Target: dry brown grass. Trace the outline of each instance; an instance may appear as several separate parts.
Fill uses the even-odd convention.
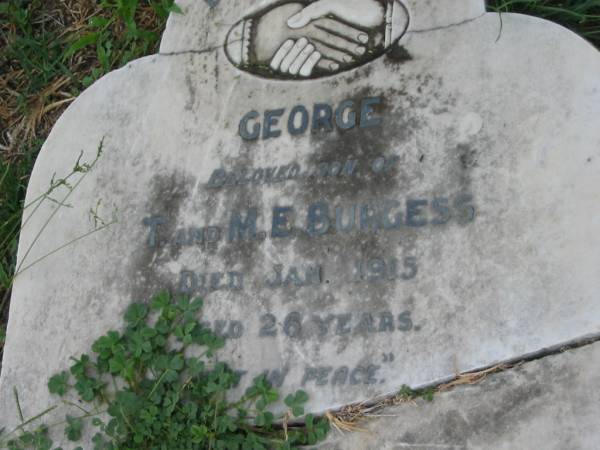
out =
[[[26,146],[39,136],[45,137],[64,108],[74,97],[71,92],[64,89],[72,82],[72,78],[58,73],[44,86],[31,92],[30,77],[21,66],[20,61],[10,57],[7,53],[14,46],[20,31],[15,23],[2,22],[0,47],[2,55],[0,77],[0,115],[3,131],[0,142],[4,158],[13,158],[18,155],[19,149]],[[81,28],[94,11],[92,2],[84,1],[62,1],[52,0],[39,10],[32,21],[35,30],[42,32],[55,34],[57,40],[62,39]],[[69,62],[75,78],[86,62],[86,57]]]
[[[383,409],[393,406],[405,405],[417,406],[417,400],[423,396],[424,391],[411,391],[410,394],[403,392],[395,395],[355,404],[348,405],[337,411],[327,412],[326,416],[330,423],[331,427],[341,433],[348,432],[370,432],[362,426],[365,421],[387,415],[383,413]],[[460,374],[450,381],[433,387],[432,389],[435,394],[448,391],[460,386],[478,384],[492,374],[501,372],[516,366],[507,364],[501,364],[479,371]]]
[[[110,17],[110,13],[100,7],[94,0],[47,0],[31,8],[31,34],[27,37],[14,22],[2,21],[0,28],[0,122],[2,132],[0,139],[0,147],[2,158],[11,160],[20,155],[36,138],[45,139],[53,125],[69,103],[73,101],[81,88],[81,82],[94,69],[100,67],[95,47],[91,46],[80,50],[64,61],[65,72],[48,70],[46,74],[39,73],[44,69],[34,70],[34,75],[48,75],[48,82],[42,86],[33,85],[31,73],[24,70],[22,60],[29,57],[25,54],[21,54],[22,58],[13,58],[10,54],[27,52],[27,48],[15,48],[18,38],[35,39],[43,35],[51,35],[53,41],[61,43],[64,49],[89,31],[89,20],[94,17]],[[136,21],[139,28],[159,33],[163,24],[158,18],[150,6],[140,7],[136,15]],[[116,43],[124,39],[125,27],[123,23],[117,21],[111,29],[111,33]]]

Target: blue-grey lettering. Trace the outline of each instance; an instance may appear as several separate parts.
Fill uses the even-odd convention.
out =
[[[194,272],[188,271],[183,271],[180,273],[180,277],[178,289],[179,292],[188,295],[192,295],[198,291],[198,276]]]
[[[238,290],[243,290],[244,286],[244,277],[243,273],[239,272],[232,271],[227,273],[228,277],[228,289],[233,291]]]
[[[351,130],[357,126],[361,128],[368,128],[382,125],[383,119],[375,114],[376,107],[383,104],[383,99],[379,97],[365,97],[359,103],[351,99],[342,100],[337,106],[326,103],[315,103],[312,108],[312,113],[303,105],[294,105],[287,116],[287,132],[293,136],[305,134],[310,126],[314,133],[322,130],[331,131],[335,128],[341,131]],[[239,134],[245,140],[255,140],[259,138],[268,139],[281,136],[281,131],[278,127],[279,121],[286,112],[285,108],[265,109],[261,123],[260,113],[254,110],[249,112],[242,117],[239,124]]]
[[[151,217],[143,218],[143,224],[150,228],[147,241],[147,246],[150,248],[156,248],[158,245],[158,236],[157,238],[158,230],[158,226],[163,225],[168,223],[168,218],[161,216],[155,216]]]
[[[475,217],[475,208],[472,204],[473,198],[471,194],[461,194],[455,199],[454,206],[458,213],[459,220],[463,223],[467,223],[473,221]]]
[[[374,323],[374,319],[371,313],[363,313],[355,330],[355,332],[361,334],[368,333],[372,333],[376,331]]]
[[[346,162],[342,171],[342,175],[347,176],[353,176],[355,173],[358,164],[358,160],[354,159],[353,159],[346,161]]]
[[[282,369],[267,370],[263,372],[263,374],[273,387],[278,388],[282,386],[289,372],[289,368],[287,366]]]
[[[291,233],[290,226],[289,216],[293,211],[293,207],[274,207],[273,212],[271,234],[272,238],[284,238],[289,237]]]
[[[288,120],[288,130],[291,135],[297,135],[306,132],[309,122],[309,114],[306,108],[302,105],[294,106],[290,112]],[[300,114],[300,125],[296,127],[296,117]]]
[[[318,103],[314,105],[313,114],[313,119],[312,128],[313,132],[318,131],[322,129],[326,131],[333,131],[332,118],[333,111],[331,106],[327,104],[322,104]]]
[[[371,168],[374,173],[382,173],[385,167],[385,158],[381,156],[374,159],[371,164]]]
[[[283,114],[285,110],[282,107],[281,109],[271,110],[266,110],[264,116],[263,139],[267,139],[281,136],[281,130],[274,128],[278,125],[279,119]]]
[[[406,205],[406,225],[410,227],[421,227],[427,225],[427,219],[423,215],[423,208],[428,204],[428,200],[414,200],[408,199]]]
[[[283,277],[282,273],[283,269],[283,265],[276,265],[274,268],[275,275],[273,279],[269,280],[266,281],[266,286],[273,289],[274,288],[280,287],[283,283]]]
[[[340,385],[345,385],[348,379],[349,374],[349,370],[347,366],[344,366],[337,368],[333,374],[332,378],[331,383],[333,386]]]
[[[267,183],[271,183],[276,181],[275,176],[276,170],[277,172],[277,167],[270,167],[265,169],[265,173],[264,182]]]
[[[209,180],[208,185],[209,188],[215,188],[223,186],[226,183],[227,179],[227,172],[223,169],[217,169],[215,170],[214,170]]]
[[[305,386],[307,382],[312,381],[317,379],[318,372],[316,368],[311,367],[307,367],[305,370],[302,380],[301,385]]]
[[[248,128],[248,122],[259,117],[260,115],[258,112],[253,110],[247,113],[241,120],[239,126],[239,133],[241,137],[245,140],[255,140],[259,138],[260,134],[260,123],[254,123],[251,132]]]
[[[450,216],[449,200],[446,198],[434,198],[432,205],[432,209],[435,213],[435,217],[430,221],[434,225],[442,225],[446,223],[450,220],[451,214]]]
[[[242,337],[244,332],[244,328],[243,324],[239,321],[230,321],[229,325],[228,330],[225,337],[228,339],[238,339]]]
[[[286,316],[283,326],[283,330],[286,335],[291,338],[297,338],[301,336],[302,332],[302,315],[298,312],[292,312]]]
[[[186,229],[177,229],[175,233],[174,245],[177,246],[185,246],[190,245],[190,241],[188,237],[188,233]]]
[[[397,229],[401,227],[403,218],[401,213],[398,213],[392,217],[392,209],[400,207],[400,202],[393,200],[384,201],[384,206],[382,216],[383,228],[386,230],[390,230]]]
[[[363,367],[364,366],[359,366],[352,370],[352,371],[350,375],[350,384],[352,385],[356,385],[364,383],[364,379],[366,379],[367,368]]]
[[[388,312],[384,312],[380,314],[379,327],[379,332],[391,332],[395,331],[394,320],[392,313]]]
[[[404,332],[412,330],[413,326],[413,324],[411,316],[411,311],[405,311],[398,316],[398,330]]]
[[[329,315],[324,319],[316,315],[310,318],[312,322],[317,325],[318,331],[318,336],[323,337],[329,334],[330,327],[332,322],[336,317],[332,315]]]
[[[337,323],[336,334],[339,335],[345,335],[349,334],[353,331],[349,325],[349,324],[352,318],[352,314],[340,314],[342,315],[337,315]]]
[[[288,272],[287,276],[283,284],[284,287],[288,287],[292,286],[295,287],[299,287],[303,286],[303,283],[298,273],[298,269],[295,267],[291,267]]]
[[[244,274],[236,271],[204,273],[198,273],[188,270],[184,270],[180,272],[178,286],[177,285],[178,292],[187,295],[204,294],[218,290],[237,291],[243,290],[244,286]]]
[[[336,207],[335,211],[336,225],[336,231],[341,232],[347,232],[351,231],[355,228],[356,224],[356,205],[352,205],[350,208],[346,208],[349,212],[346,223],[344,225],[344,208],[340,206]]]
[[[322,280],[322,270],[321,266],[308,266],[305,272],[305,279],[304,284],[305,286],[310,285],[317,285],[321,284]]]
[[[264,174],[264,170],[261,168],[259,168],[254,171],[251,178],[252,183],[256,184],[260,184],[262,181]]]
[[[330,373],[333,369],[333,367],[319,367],[317,370],[316,385],[319,386],[324,386],[328,384],[328,377]]]
[[[221,273],[213,273],[211,274],[210,275],[210,289],[213,290],[218,290],[222,288],[222,286],[221,282],[225,274]]]
[[[209,243],[213,243],[218,242],[221,238],[221,228],[217,226],[208,226],[206,229],[206,242]]]
[[[360,229],[363,231],[369,231],[367,230],[375,231],[380,228],[380,219],[379,215],[375,209],[369,205],[362,205],[360,209]]]
[[[383,99],[379,97],[369,97],[362,100],[361,105],[360,124],[360,128],[366,128],[378,126],[382,124],[382,119],[379,117],[374,117],[374,111],[373,106],[379,105],[383,103]]]
[[[309,235],[314,236],[326,234],[328,232],[330,225],[330,221],[328,215],[328,204],[324,202],[319,202],[310,205],[308,211],[308,220],[307,231]]]
[[[247,239],[252,240],[256,240],[256,225],[258,212],[257,208],[251,208],[247,210],[246,220],[242,220],[241,213],[237,212],[232,213],[229,226],[229,242],[233,242],[237,240],[243,241]]]
[[[354,110],[354,101],[350,100],[346,100],[341,102],[335,112],[335,116],[336,124],[340,129],[346,130],[354,128],[356,125],[356,114]]]
[[[290,168],[288,172],[287,179],[290,180],[298,178],[300,176],[301,168],[298,164],[294,163],[290,166]]]
[[[409,280],[415,278],[418,272],[417,258],[413,257],[406,257],[404,260],[404,268],[407,270],[400,275],[403,280]]]
[[[276,325],[277,321],[275,316],[271,314],[266,314],[260,317],[261,327],[259,333],[259,337],[273,337],[277,335]]]

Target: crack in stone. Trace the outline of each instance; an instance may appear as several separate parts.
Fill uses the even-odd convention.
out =
[[[408,30],[406,34],[415,33],[422,33],[443,30],[463,25],[477,20],[489,13],[485,12],[475,17],[463,20],[463,21],[447,25],[430,28],[424,29],[412,30]]]
[[[557,355],[569,351],[585,347],[600,341],[600,333],[595,333],[590,335],[584,336],[567,342],[543,349],[508,360],[504,363],[511,365],[507,370],[517,365],[531,362],[545,358],[549,356]]]
[[[444,444],[428,443],[422,444],[418,444],[407,442],[396,442],[395,445],[397,447],[405,447],[411,449],[418,448],[423,447],[421,448],[429,449],[436,448],[449,450],[456,449],[462,449],[465,447],[461,445]]]
[[[159,56],[177,56],[189,54],[196,54],[198,55],[208,53],[224,48],[224,44],[208,47],[204,49],[196,50],[185,50],[173,52],[160,52],[156,54]],[[231,42],[236,42],[235,40]]]
[[[461,386],[476,384],[481,381],[489,375],[507,372],[523,365],[552,356],[591,345],[600,341],[600,333],[585,336],[560,344],[517,357],[493,364],[470,370],[436,382],[418,386],[414,390],[432,389],[440,393],[460,388]],[[325,413],[326,417],[342,414],[346,409],[359,408],[366,413],[361,416],[377,417],[372,415],[373,412],[380,411],[395,405],[394,401],[399,395],[396,393],[357,403],[351,403],[339,408]],[[469,383],[454,383],[469,375],[473,376],[482,375]]]
[[[156,54],[159,56],[177,56],[189,54],[202,54],[209,53],[223,48],[226,46],[222,44],[198,50],[191,49],[172,52],[160,52]],[[436,27],[425,29],[414,30],[410,30],[405,34],[416,33],[421,33],[430,32],[447,29],[463,25],[477,20],[481,18],[487,14],[485,11],[484,13],[472,18],[466,19],[460,22],[455,23],[443,26]],[[232,43],[241,41],[241,39],[230,42]]]

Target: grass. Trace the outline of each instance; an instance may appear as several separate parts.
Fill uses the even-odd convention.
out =
[[[15,263],[21,212],[29,176],[38,151],[57,118],[82,90],[104,74],[134,59],[156,51],[169,11],[176,10],[172,0],[0,0],[0,128],[2,132],[0,136],[0,353],[3,340],[3,332]],[[489,10],[504,12],[519,12],[542,17],[559,23],[579,33],[600,48],[600,0],[574,0],[568,1],[546,0],[490,0]]]
[[[587,39],[591,42],[598,48],[600,48],[600,0],[572,0],[568,1],[548,0],[492,0],[488,2],[488,9],[500,12],[516,12],[541,17],[558,23],[574,31]]]
[[[0,1],[0,129],[2,133],[0,137],[0,351],[3,343],[4,325],[7,319],[8,303],[16,261],[16,253],[22,208],[28,180],[38,151],[58,117],[82,90],[106,73],[123,65],[132,60],[156,51],[169,11],[174,10],[173,0],[10,0],[6,2]]]

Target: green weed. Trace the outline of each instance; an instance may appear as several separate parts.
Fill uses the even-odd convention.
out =
[[[79,156],[70,172],[62,178],[54,177],[50,180],[47,190],[25,205],[20,205],[17,201],[13,203],[19,205],[15,210],[11,211],[7,208],[0,211],[10,213],[0,224],[0,235],[11,240],[11,246],[7,247],[7,242],[0,241],[0,254],[0,258],[13,258],[9,261],[4,260],[5,266],[10,264],[11,272],[5,272],[0,265],[0,291],[4,294],[0,299],[0,311],[4,310],[12,284],[17,276],[48,257],[66,248],[76,242],[111,226],[118,221],[114,212],[111,220],[104,220],[98,213],[100,201],[95,209],[90,210],[90,214],[94,221],[94,227],[90,231],[67,242],[60,244],[50,252],[39,257],[31,262],[28,258],[33,248],[42,236],[47,227],[62,207],[71,206],[66,202],[95,166],[102,154],[104,143],[103,139],[98,145],[95,158],[89,162],[82,162],[83,151]],[[18,232],[22,227],[26,226],[34,215],[38,213],[40,206],[47,201],[56,203],[59,207],[54,209],[45,220],[28,247],[24,248],[20,263],[17,265],[14,259],[16,252]],[[0,180],[0,188],[5,187],[3,183],[8,182],[7,193],[12,189],[17,189],[15,196],[19,195],[20,190],[25,191],[25,186],[17,183],[11,184],[14,180],[9,168],[21,167],[17,165],[8,165]],[[4,342],[4,337],[0,341],[1,346]],[[59,193],[58,188],[63,188]],[[1,331],[3,337],[5,332]]]
[[[432,387],[420,389],[415,390],[406,385],[402,385],[400,390],[398,391],[397,398],[406,401],[413,400],[418,398],[422,398],[429,402],[433,401],[434,396],[436,391]]]
[[[240,381],[240,376],[225,364],[216,362],[214,356],[224,345],[224,340],[201,325],[198,318],[203,301],[183,298],[173,302],[167,293],[154,297],[149,305],[138,303],[131,304],[124,316],[126,327],[122,332],[110,331],[96,340],[92,347],[92,355],[85,354],[73,359],[70,369],[55,375],[48,382],[48,391],[64,399],[71,393],[76,393],[76,402],[64,400],[63,404],[74,407],[78,413],[70,412],[60,424],[68,441],[79,441],[87,430],[93,430],[93,450],[144,449],[187,450],[202,449],[263,449],[292,449],[299,445],[314,445],[325,438],[329,430],[328,419],[306,415],[304,406],[309,396],[302,390],[283,398],[288,413],[276,415],[270,410],[281,402],[281,395],[263,376],[257,377],[241,398],[232,400],[230,393]],[[22,425],[5,437],[8,450],[48,449],[52,446],[47,425],[29,431]],[[292,417],[303,419],[293,425],[286,423]]]

